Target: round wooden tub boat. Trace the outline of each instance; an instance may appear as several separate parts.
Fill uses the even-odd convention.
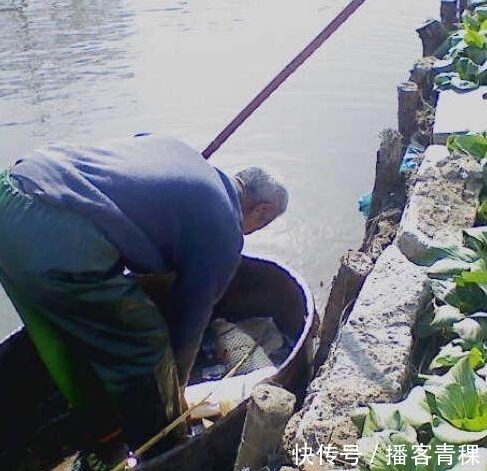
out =
[[[273,261],[244,255],[236,275],[214,311],[214,317],[225,317],[228,321],[236,322],[250,317],[271,316],[279,329],[295,342],[294,348],[275,374],[268,381],[279,385],[296,394],[299,404],[311,375],[313,350],[313,337],[316,332],[316,316],[312,296],[302,281],[288,269]],[[64,414],[64,427],[70,422],[65,403],[39,358],[24,329],[20,329],[0,343],[0,374],[2,378],[0,388],[0,467],[4,470],[18,470],[29,442],[58,417]],[[245,401],[201,434],[148,461],[142,461],[136,469],[143,471],[222,471],[232,468],[239,442],[245,416],[246,406]],[[53,456],[60,455],[63,444],[47,440],[44,445],[53,448],[42,452]],[[156,284],[153,278],[147,289],[149,295]]]

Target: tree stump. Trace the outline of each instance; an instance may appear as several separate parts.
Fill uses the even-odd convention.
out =
[[[282,435],[285,427],[294,410],[296,399],[294,395],[285,389],[268,384],[259,384],[253,390],[248,405],[244,426],[235,464],[234,471],[258,471],[266,465],[268,456],[274,454],[280,449]]]
[[[423,50],[423,57],[432,56],[441,57],[441,53],[437,56],[438,52],[437,51],[447,39],[448,33],[444,26],[437,20],[430,20],[416,30],[422,40]]]

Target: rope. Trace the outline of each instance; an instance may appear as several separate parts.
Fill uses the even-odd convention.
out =
[[[213,154],[260,105],[301,65],[335,32],[339,29],[344,22],[367,0],[352,0],[308,45],[307,45],[307,46],[273,78],[263,90],[256,95],[253,99],[218,135],[202,152],[203,157],[207,159]]]

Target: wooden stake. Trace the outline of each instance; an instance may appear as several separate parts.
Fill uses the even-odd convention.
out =
[[[458,21],[457,10],[457,0],[441,0],[440,14],[442,23],[447,30],[451,30]]]
[[[268,384],[260,384],[253,389],[247,410],[244,426],[235,464],[234,471],[259,471],[267,464],[268,455],[274,454],[279,450],[282,436],[285,427],[294,410],[296,398],[293,394],[282,388]]]
[[[403,179],[399,171],[401,165],[403,153],[403,147],[407,146],[410,140],[406,141],[401,133],[392,129],[385,129],[380,133],[381,141],[377,154],[374,185],[372,195],[369,215],[366,224],[366,236],[361,250],[369,252],[367,245],[368,240],[376,230],[370,230],[371,226],[375,226],[377,217],[384,211],[386,207],[391,207],[392,200],[392,196],[399,193],[403,184]],[[416,128],[415,109],[410,111],[414,120],[414,131]],[[401,107],[399,107],[399,120],[406,119],[402,115]],[[404,132],[410,133],[409,127]],[[399,125],[404,127],[404,123]]]
[[[435,55],[435,53],[446,40],[448,35],[448,33],[444,26],[437,20],[430,20],[416,30],[420,37],[422,41],[423,49],[423,57]]]
[[[417,130],[417,113],[420,103],[420,92],[417,84],[411,81],[401,83],[397,88],[398,92],[398,129],[403,138],[403,146],[408,146],[412,136]]]
[[[417,84],[420,90],[422,98],[427,101],[431,99],[431,96],[434,84],[434,78],[433,69],[435,62],[434,57],[427,57],[418,60],[414,65],[410,73],[410,80]]]
[[[315,373],[327,358],[332,344],[337,334],[343,318],[344,313],[350,309],[362,286],[365,279],[373,267],[373,263],[369,256],[362,252],[355,250],[349,250],[341,259],[341,265],[337,274],[333,280],[332,286],[321,324],[319,336],[320,341],[319,346],[314,359],[314,369]]]

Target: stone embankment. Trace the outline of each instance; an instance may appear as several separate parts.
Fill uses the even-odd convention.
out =
[[[359,250],[351,250],[342,257],[340,270],[335,277],[323,318],[320,342],[315,365],[316,374],[308,389],[303,406],[289,421],[282,443],[293,464],[306,471],[336,469],[340,463],[339,459],[332,465],[317,459],[320,447],[332,444],[340,451],[356,443],[359,436],[350,416],[356,408],[372,402],[394,402],[401,399],[410,386],[415,342],[413,330],[418,313],[432,303],[430,282],[426,273],[428,257],[434,256],[435,249],[462,244],[462,229],[475,225],[478,200],[482,185],[481,167],[472,157],[458,153],[450,153],[443,144],[449,134],[468,130],[479,131],[487,130],[487,122],[467,122],[465,115],[471,119],[472,109],[483,107],[481,117],[485,117],[484,89],[472,94],[435,93],[432,89],[432,70],[438,59],[432,55],[443,42],[465,6],[463,1],[443,0],[441,4],[442,22],[430,21],[417,30],[422,39],[424,57],[415,64],[408,82],[399,86],[398,132],[389,130],[383,133],[381,147],[378,152],[376,178],[363,245]],[[399,169],[412,144],[416,148],[414,169],[401,173]]]

